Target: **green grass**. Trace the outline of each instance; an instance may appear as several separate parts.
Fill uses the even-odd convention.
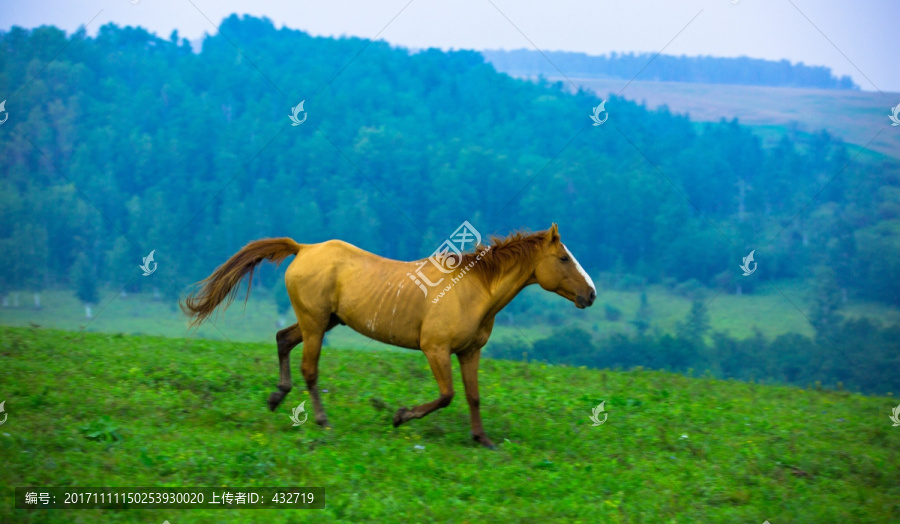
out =
[[[794,304],[803,310],[807,305],[802,291],[797,289],[789,302],[775,290],[762,288],[752,295],[741,295],[721,294],[715,297],[712,293],[700,300],[705,304],[709,302],[710,325],[713,331],[725,332],[736,338],[745,338],[753,335],[756,329],[771,337],[791,332],[812,336],[815,332]],[[668,333],[677,333],[681,325],[687,321],[693,303],[690,299],[672,294],[660,287],[652,287],[647,295],[652,314],[652,323],[655,328]],[[619,322],[604,321],[597,323],[595,330],[602,335],[613,332],[629,332],[634,311],[639,307],[641,293],[633,291],[604,291],[598,299],[598,305],[611,304],[626,313]],[[598,307],[593,316],[601,316],[603,311]],[[884,315],[888,315],[889,308],[884,308]]]
[[[483,413],[488,434],[500,445],[497,451],[482,449],[469,440],[468,414],[457,367],[453,366],[457,397],[448,408],[395,430],[390,423],[394,408],[434,399],[437,388],[421,353],[325,349],[319,377],[333,430],[319,428],[311,422],[293,428],[287,415],[305,396],[298,386],[274,414],[264,404],[278,376],[273,344],[84,333],[0,327],[3,397],[8,418],[0,431],[2,522],[289,522],[764,522],[887,522],[900,513],[899,430],[887,418],[897,399],[688,377],[649,371],[615,372],[486,360],[480,372]],[[314,486],[324,488],[325,510],[86,510],[14,511],[11,486]],[[587,415],[603,399],[609,417],[603,426],[592,427]],[[116,431],[118,441],[89,440],[92,431]]]

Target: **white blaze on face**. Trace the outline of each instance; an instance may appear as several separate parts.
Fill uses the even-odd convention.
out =
[[[563,246],[569,257],[575,265],[577,270],[583,276],[585,280],[595,293],[596,295],[596,289],[594,284],[592,280],[573,255],[564,244]]]

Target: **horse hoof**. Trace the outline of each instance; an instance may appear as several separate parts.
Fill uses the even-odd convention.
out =
[[[398,409],[393,418],[393,427],[398,427],[408,419],[404,416],[410,411],[406,407]]]
[[[483,435],[472,435],[473,440],[474,440],[489,450],[496,451],[497,448],[489,438]]]
[[[270,411],[275,411],[280,404],[283,400],[285,396],[285,393],[278,391],[271,394],[267,402]]]

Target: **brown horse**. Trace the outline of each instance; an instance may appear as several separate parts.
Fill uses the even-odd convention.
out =
[[[296,345],[303,342],[301,370],[312,399],[316,423],[327,426],[327,419],[317,387],[318,365],[323,335],[338,324],[347,325],[363,335],[388,344],[423,351],[439,386],[440,395],[436,400],[395,412],[393,426],[421,417],[450,404],[454,394],[451,375],[451,354],[458,357],[469,408],[473,439],[490,448],[494,446],[482,429],[477,378],[481,350],[492,332],[495,316],[525,287],[535,283],[574,302],[579,309],[591,306],[597,295],[592,281],[562,242],[555,223],[549,230],[532,234],[514,234],[504,239],[495,238],[492,246],[476,246],[476,252],[449,256],[450,265],[456,268],[452,275],[433,264],[423,267],[425,261],[405,262],[385,259],[338,240],[304,246],[287,237],[252,241],[200,283],[200,288],[183,302],[182,308],[196,326],[209,317],[220,303],[231,304],[240,281],[249,273],[248,296],[255,266],[265,260],[279,263],[291,255],[297,255],[285,272],[285,284],[298,322],[276,334],[281,378],[267,405],[274,411],[292,387],[289,354]],[[444,283],[445,287],[428,291],[422,281],[434,286]]]

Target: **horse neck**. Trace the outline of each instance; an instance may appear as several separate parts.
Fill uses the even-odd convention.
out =
[[[516,263],[512,264],[495,279],[490,286],[490,298],[487,305],[486,316],[494,316],[500,311],[526,287],[537,282],[534,275],[535,269],[535,263],[533,259],[521,260]]]

